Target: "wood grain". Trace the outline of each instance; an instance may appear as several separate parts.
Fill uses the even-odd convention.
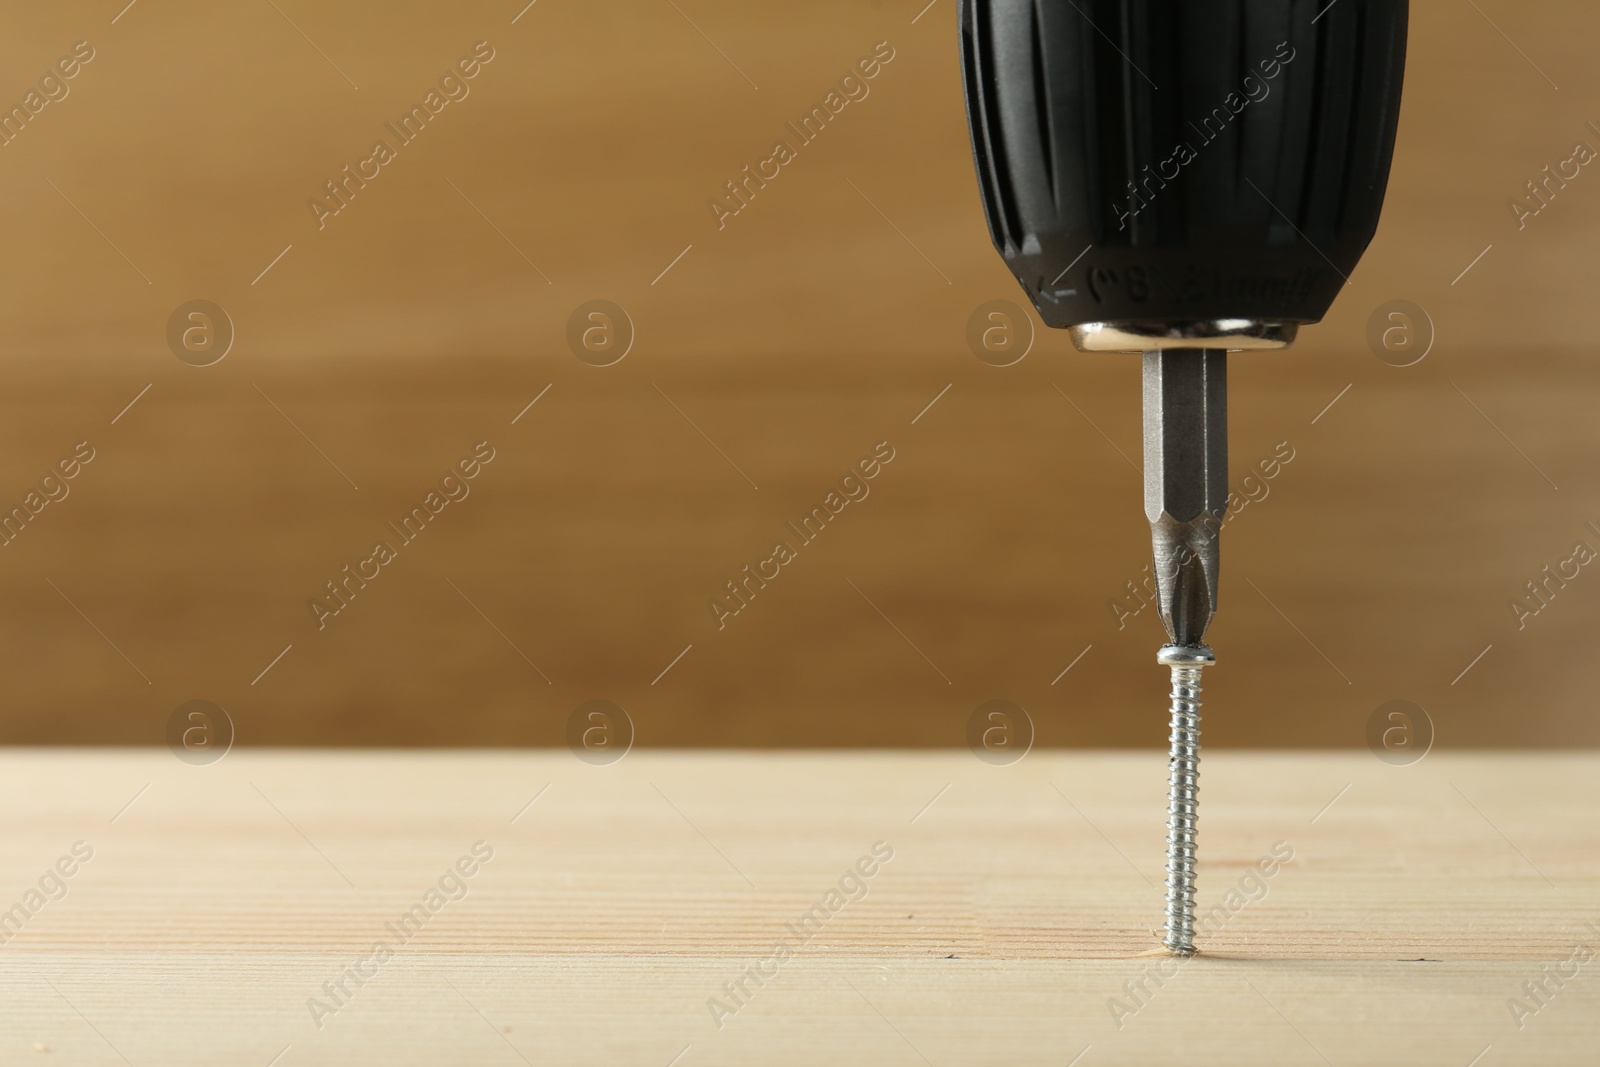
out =
[[[1600,946],[1600,768],[1594,755],[1432,756],[1404,769],[1358,754],[1222,754],[1203,763],[1201,912],[1238,897],[1193,960],[1163,981],[1152,927],[1160,922],[1164,761],[1151,755],[1038,751],[1003,769],[953,754],[631,754],[610,767],[585,766],[567,753],[231,753],[212,767],[185,766],[164,751],[0,753],[0,906],[19,900],[77,840],[94,853],[0,948],[0,1059],[9,1062],[220,1064],[469,1063],[678,1064],[795,1063],[1067,1064],[1087,1046],[1081,1064],[1469,1064],[1590,1062],[1600,1033],[1600,963],[1568,964],[1579,946]],[[390,929],[476,844],[493,852],[403,941]],[[789,957],[716,1027],[709,1003],[782,940],[792,943]],[[799,939],[795,928],[877,844],[893,851]],[[1517,1026],[1507,1002],[1560,965],[1578,972]],[[368,963],[341,1006],[322,990],[382,940],[394,942],[393,959]],[[1262,879],[1250,874],[1274,848],[1293,856]]]

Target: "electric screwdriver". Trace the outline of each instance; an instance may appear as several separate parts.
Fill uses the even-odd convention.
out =
[[[1170,641],[1157,654],[1172,675],[1165,947],[1177,954],[1193,953],[1200,676],[1215,658],[1203,637],[1218,606],[1219,531],[1227,505],[1226,392],[1227,351],[1287,348],[1300,326],[1320,321],[1366,248],[1378,222],[1396,135],[1407,26],[1408,0],[961,0],[959,19],[967,111],[977,172],[992,240],[1047,326],[1065,329],[1082,352],[1142,352],[1144,502],[1152,533],[1158,608]]]

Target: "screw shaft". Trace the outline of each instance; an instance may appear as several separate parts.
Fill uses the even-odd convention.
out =
[[[1195,952],[1193,941],[1194,929],[1200,704],[1202,664],[1184,665],[1172,663],[1171,715],[1165,945],[1174,954],[1190,955]]]

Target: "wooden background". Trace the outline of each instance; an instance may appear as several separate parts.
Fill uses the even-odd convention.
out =
[[[612,767],[585,766],[562,751],[238,751],[214,767],[186,767],[161,750],[0,751],[0,800],[15,817],[0,825],[0,899],[9,909],[75,844],[94,852],[0,951],[0,1054],[8,1064],[136,1065],[557,1064],[997,1065],[1101,1067],[1281,1065],[1593,1065],[1600,1018],[1596,970],[1600,779],[1595,753],[1437,753],[1412,768],[1385,767],[1363,752],[1222,752],[1207,759],[1198,892],[1200,954],[1177,967],[1160,948],[1164,752],[1036,752],[1012,767],[985,767],[963,752],[637,752]],[[894,853],[807,941],[791,930],[878,843]],[[484,861],[403,945],[390,929],[475,845]],[[711,1001],[753,966],[768,975],[731,1017],[711,1014]],[[780,938],[795,952],[773,976],[771,957]],[[370,955],[381,940],[394,955],[379,967]]]
[[[1147,610],[1120,628],[1111,608],[1150,551],[1139,502],[1137,362],[1073,353],[1062,335],[1041,336],[1020,364],[996,369],[967,350],[966,320],[983,301],[1021,298],[985,233],[966,145],[951,0],[742,4],[713,0],[426,4],[106,2],[10,8],[0,38],[0,100],[19,99],[77,40],[96,56],[1,154],[0,502],[9,509],[80,440],[97,456],[0,557],[0,742],[158,743],[175,706],[202,697],[228,709],[242,744],[557,745],[574,707],[604,697],[629,710],[641,745],[960,745],[972,709],[1000,697],[1029,709],[1042,745],[1151,745],[1165,739],[1159,624]],[[1418,3],[1391,199],[1377,240],[1330,316],[1289,353],[1235,356],[1231,397],[1234,476],[1287,440],[1296,456],[1229,527],[1205,737],[1231,746],[1360,745],[1372,710],[1398,697],[1428,709],[1441,746],[1592,745],[1600,736],[1591,695],[1600,580],[1583,571],[1519,630],[1509,602],[1581,540],[1600,547],[1592,317],[1600,180],[1584,170],[1520,231],[1507,202],[1581,139],[1600,147],[1593,4]],[[482,439],[497,451],[470,491],[320,633],[306,602]],[[707,603],[878,441],[897,454],[860,501],[720,632]],[[320,231],[306,203],[479,40],[496,54],[455,102]],[[706,203],[882,40],[895,50],[870,89],[720,231]],[[201,297],[223,306],[238,336],[222,362],[197,369],[168,351],[164,328],[175,307]],[[616,366],[587,366],[566,347],[568,316],[592,298],[624,306],[637,340]],[[1395,298],[1425,307],[1437,339],[1421,364],[1389,367],[1367,347],[1368,317]]]

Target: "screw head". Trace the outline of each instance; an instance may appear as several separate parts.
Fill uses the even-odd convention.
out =
[[[1160,665],[1183,667],[1202,668],[1215,664],[1215,656],[1210,646],[1184,646],[1168,644],[1163,646],[1157,653],[1157,660]]]

